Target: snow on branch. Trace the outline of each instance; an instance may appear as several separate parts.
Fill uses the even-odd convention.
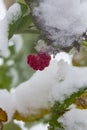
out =
[[[8,10],[6,15],[2,21],[0,21],[0,51],[7,51],[8,45],[9,30],[10,23],[11,25],[12,23],[12,22],[16,21],[21,15],[22,14],[20,4],[16,3],[14,5],[9,8],[9,10]]]
[[[83,33],[87,30],[87,0],[64,0],[56,0],[54,3],[54,0],[39,0],[38,5],[39,6],[35,6],[33,10],[33,15],[36,19],[36,22],[39,27],[43,31],[47,38],[51,41],[56,45],[58,44],[58,46],[63,47],[71,46],[74,41],[76,41],[80,42],[84,39],[82,37]]]

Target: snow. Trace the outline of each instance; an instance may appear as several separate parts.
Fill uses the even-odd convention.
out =
[[[23,40],[21,35],[13,35],[13,36],[10,40],[6,39],[8,40],[7,43],[8,44],[6,50],[5,47],[3,51],[2,49],[0,52],[1,56],[8,58],[10,56],[10,52],[8,48],[8,46],[10,46],[14,45],[15,49],[15,52],[18,53],[21,49],[23,44]],[[2,46],[4,47],[4,45]],[[4,36],[3,37],[4,39]],[[4,40],[5,42],[5,39]]]
[[[87,87],[87,67],[76,67],[72,66],[71,61],[71,56],[66,53],[59,53],[51,62],[49,66],[45,70],[41,71],[37,71],[29,80],[24,82],[19,85],[14,89],[9,92],[8,91],[4,89],[0,89],[0,108],[6,112],[8,117],[8,121],[7,122],[11,121],[12,118],[16,110],[24,116],[28,116],[34,114],[42,114],[38,112],[42,109],[46,110],[49,110],[52,105],[54,104],[55,100],[61,102],[62,102],[72,94],[80,89],[85,87],[86,85]],[[39,5],[39,6],[34,8],[33,13],[34,17],[38,17],[38,21],[41,22],[40,25],[41,27],[43,22],[43,24],[44,32],[48,31],[49,35],[48,37],[54,42],[54,43],[64,47],[69,46],[71,45],[74,40],[81,40],[81,36],[84,31],[86,31],[87,27],[87,16],[86,18],[87,10],[87,0],[71,0],[73,1],[67,0],[56,0],[54,3],[54,0],[42,0]],[[2,21],[0,21],[0,51],[1,49],[3,55],[9,55],[8,46],[8,36],[9,24],[13,21],[17,20],[21,15],[21,10],[20,5],[16,3],[10,8],[9,9],[6,15],[3,19],[3,16],[0,15]],[[82,110],[78,109],[74,108],[72,108],[61,117],[57,120],[62,123],[63,123],[65,130],[87,130],[87,110]],[[14,42],[15,44],[16,52],[20,51],[20,50],[22,46],[22,41],[20,37],[21,36],[15,35],[10,41],[9,45],[10,44]],[[11,73],[13,74],[14,82],[17,82],[17,75],[16,71],[12,68]],[[30,130],[42,129],[42,124],[36,127],[36,126]],[[44,43],[42,44],[44,45],[37,47],[38,51],[46,47]],[[9,66],[13,64],[13,61],[9,61],[8,64]],[[0,60],[0,65],[4,64],[2,59],[0,59]],[[43,126],[43,130],[47,129],[47,126]],[[21,124],[22,129],[24,129],[24,124]]]
[[[8,10],[6,16],[9,24],[12,22],[17,20],[22,14],[21,7],[19,3],[16,3],[12,5]]]
[[[31,128],[30,130],[48,130],[47,127],[49,125],[46,125],[41,123],[39,124],[38,124]]]
[[[70,65],[62,60],[58,62],[58,66],[59,68],[57,72],[58,73],[57,82],[52,89],[52,91],[50,97],[50,101],[52,102],[57,101],[62,102],[72,94],[75,92],[79,91],[78,90],[87,86],[87,67],[77,67]]]
[[[44,124],[42,123],[36,124],[30,128],[29,129],[25,127],[25,123],[21,121],[14,120],[14,123],[18,125],[19,127],[20,125],[21,130],[47,130],[48,124]]]
[[[87,110],[85,109],[86,110],[82,110],[74,108],[75,109],[72,109],[64,114],[61,118],[58,119],[58,121],[62,123],[65,129],[66,130],[87,130]]]
[[[50,39],[54,44],[58,44],[58,46],[63,47],[71,46],[72,42],[76,41],[76,40],[81,42],[82,38],[81,35],[86,31],[87,27],[87,0],[71,0],[73,1],[67,0],[55,0],[55,3],[54,0],[39,0],[39,3],[37,7],[34,7],[33,12],[34,17],[36,17],[36,22],[38,25],[46,35],[48,39]]]
[[[10,46],[12,44],[14,44],[16,53],[20,51],[22,47],[23,43],[23,40],[21,35],[13,35],[13,36],[9,41]]]
[[[3,58],[0,58],[0,66],[3,65],[4,61]]]
[[[0,37],[1,35],[0,40],[0,51],[5,51],[3,52],[7,51],[8,45],[8,25],[7,20],[4,20],[0,21]]]
[[[49,110],[49,105],[48,96],[50,91],[52,87],[55,83],[56,82],[57,68],[57,63],[54,59],[50,64],[49,68],[48,66],[44,71],[38,71],[27,81],[19,85],[15,90],[14,97],[15,95],[15,102],[16,102],[15,106],[17,111],[23,115],[29,115],[33,114],[38,113],[38,109],[39,111],[45,109]]]
[[[21,121],[14,120],[14,123],[18,125],[21,129],[22,130],[27,130],[29,129],[25,127],[25,123]]]
[[[18,72],[15,68],[11,68],[9,73],[11,73],[12,79],[12,81],[11,86],[15,86],[18,82],[19,78],[18,76]],[[9,65],[11,65],[10,62]],[[13,63],[12,62],[12,64],[13,64]]]
[[[7,90],[3,89],[1,90],[0,91],[0,108],[6,112],[7,114],[8,119],[7,122],[11,121],[12,118],[15,111],[14,108],[14,101],[13,97]]]
[[[6,8],[4,4],[4,1],[2,0],[0,0],[0,20],[3,19],[6,13]]]
[[[55,59],[58,61],[63,60],[69,64],[71,65],[72,63],[72,55],[68,55],[70,54],[63,52],[59,52],[61,53],[56,54]]]
[[[81,88],[87,86],[87,68],[85,67],[76,67],[72,66],[71,62],[65,62],[69,60],[71,56],[67,55],[69,54],[64,54],[67,56],[67,60],[65,61],[64,62],[64,57],[62,58],[63,53],[58,53],[60,54],[57,54],[56,58],[51,60],[49,67],[48,67],[42,71],[36,71],[33,75],[29,80],[24,82],[19,85],[13,90],[10,92],[5,91],[7,90],[0,90],[0,108],[1,108],[7,112],[8,116],[8,121],[10,121],[15,111],[18,111],[21,115],[25,117],[30,116],[33,114],[33,116],[35,115],[42,114],[41,110],[49,110],[53,104],[55,100],[61,102],[68,97],[73,93],[77,91]],[[85,130],[87,129],[87,111],[85,110],[79,110],[74,107],[69,109],[71,110],[67,112],[58,120],[58,121],[64,124],[65,130],[82,130],[83,126]],[[59,55],[61,55],[62,60],[59,61]]]
[[[17,3],[16,3],[12,6],[11,6],[7,12],[6,17],[5,15],[4,20],[3,18],[0,22],[0,51],[1,49],[2,53],[6,53],[6,55],[9,55],[8,46],[8,38],[9,24],[10,24],[15,21],[20,17],[22,12],[21,13],[21,8],[19,4]]]

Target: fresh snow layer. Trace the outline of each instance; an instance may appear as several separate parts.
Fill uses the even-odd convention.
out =
[[[58,62],[58,66],[59,68],[57,72],[58,73],[57,82],[52,89],[52,91],[50,95],[50,101],[54,103],[54,101],[57,101],[62,102],[72,94],[75,92],[78,92],[78,90],[87,86],[87,67],[76,67],[68,64],[62,60]]]
[[[0,90],[0,108],[1,108],[7,112],[8,116],[8,120],[10,120],[12,117],[14,112],[17,111],[22,115],[22,116],[27,117],[33,114],[34,115],[42,114],[40,110],[49,110],[56,100],[57,101],[61,103],[72,94],[80,89],[85,87],[86,85],[87,87],[87,68],[85,67],[76,67],[72,66],[69,62],[69,64],[63,60],[57,61],[58,55],[57,55],[55,59],[52,59],[49,66],[42,71],[36,71],[31,78],[27,81],[26,81],[15,88],[13,92],[11,91],[10,93],[5,90]],[[84,115],[86,119],[86,117],[84,113],[86,113],[85,110],[80,112],[82,113],[80,114],[79,110],[78,110],[76,119],[72,117],[73,116],[77,114],[72,114],[74,110],[71,110],[62,117],[60,119],[62,118],[62,121],[60,120],[64,124],[69,118],[68,114],[72,116],[71,122],[72,120],[72,126],[69,126],[67,123],[67,127],[72,127],[76,121],[77,120],[78,123],[76,124],[79,124],[79,122],[83,124],[84,122],[84,128],[86,128],[87,127],[85,123],[86,123],[86,120],[85,121],[81,119],[81,122],[79,118],[83,113],[82,119]],[[77,130],[79,130],[80,129],[74,129]],[[75,130],[73,129],[69,129],[72,130]],[[68,129],[66,129],[66,130],[70,130]],[[77,128],[77,126],[75,127]],[[68,121],[67,122],[68,124]]]
[[[79,91],[79,89],[84,88],[86,85],[87,87],[87,68],[85,67],[75,67],[70,64],[69,64],[63,60],[58,61],[56,60],[58,56],[57,55],[56,59],[51,61],[50,65],[46,69],[42,71],[38,71],[27,81],[19,85],[15,90],[14,96],[15,98],[15,107],[18,112],[26,116],[28,114],[33,114],[38,112],[38,110],[43,109],[49,109],[50,106],[54,104],[55,101],[61,102],[61,103],[72,94]]]
[[[3,19],[6,13],[6,8],[3,0],[0,0],[0,20]]]
[[[49,67],[45,68],[45,70],[41,71],[37,71],[29,80],[19,85],[16,89],[14,94],[15,98],[15,102],[16,102],[15,106],[17,111],[22,114],[26,116],[27,115],[33,114],[38,112],[38,110],[43,109],[49,109],[49,105],[48,100],[49,100],[48,96],[53,86],[57,80],[56,79],[57,75],[57,71],[58,67],[57,63],[54,59],[50,64]]]
[[[9,45],[13,44],[12,45],[14,44],[15,48],[15,51],[18,52],[21,50],[23,44],[23,40],[21,35],[13,35],[13,36],[9,41]]]
[[[3,51],[3,54],[5,52],[6,53],[7,52],[8,54],[8,37],[9,25],[13,22],[17,20],[21,15],[22,14],[20,4],[16,3],[12,6],[11,6],[7,12],[7,13],[3,20],[0,21],[0,51]]]
[[[8,119],[6,120],[9,122],[11,120],[14,113],[15,112],[14,107],[15,109],[14,105],[15,107],[14,100],[14,99],[11,93],[10,94],[7,90],[3,89],[4,90],[0,90],[0,108],[6,112],[7,114]]]
[[[73,109],[65,113],[62,117],[57,120],[62,123],[65,129],[66,130],[87,130],[87,110]]]
[[[69,46],[75,41],[81,41],[82,39],[82,37],[81,37],[84,31],[85,32],[87,29],[87,0],[55,0],[39,0],[39,5],[36,7],[34,7],[33,12],[34,17],[36,17],[36,22],[38,25],[46,35],[48,39],[50,39],[54,44],[58,44],[61,47],[65,47]]]

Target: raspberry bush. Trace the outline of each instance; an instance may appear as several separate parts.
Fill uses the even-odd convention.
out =
[[[72,0],[71,2],[68,0],[65,1],[61,0],[57,1],[49,0],[18,0],[13,2],[11,0],[10,6],[7,11],[5,7],[6,14],[3,19],[0,19],[0,130],[11,130],[9,129],[18,130],[22,130],[22,129],[17,121],[23,121],[23,130],[28,129],[35,123],[40,123],[40,122],[48,124],[47,130],[86,130],[87,128],[87,79],[87,23],[87,0],[79,1]],[[68,55],[68,61],[62,56]],[[12,6],[11,3],[15,3]]]

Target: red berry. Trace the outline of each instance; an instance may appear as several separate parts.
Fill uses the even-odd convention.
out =
[[[32,54],[28,55],[27,60],[27,62],[30,66],[31,67],[35,70],[42,70],[46,67],[49,66],[50,61],[51,59],[51,57],[48,53],[42,52],[38,54]]]

